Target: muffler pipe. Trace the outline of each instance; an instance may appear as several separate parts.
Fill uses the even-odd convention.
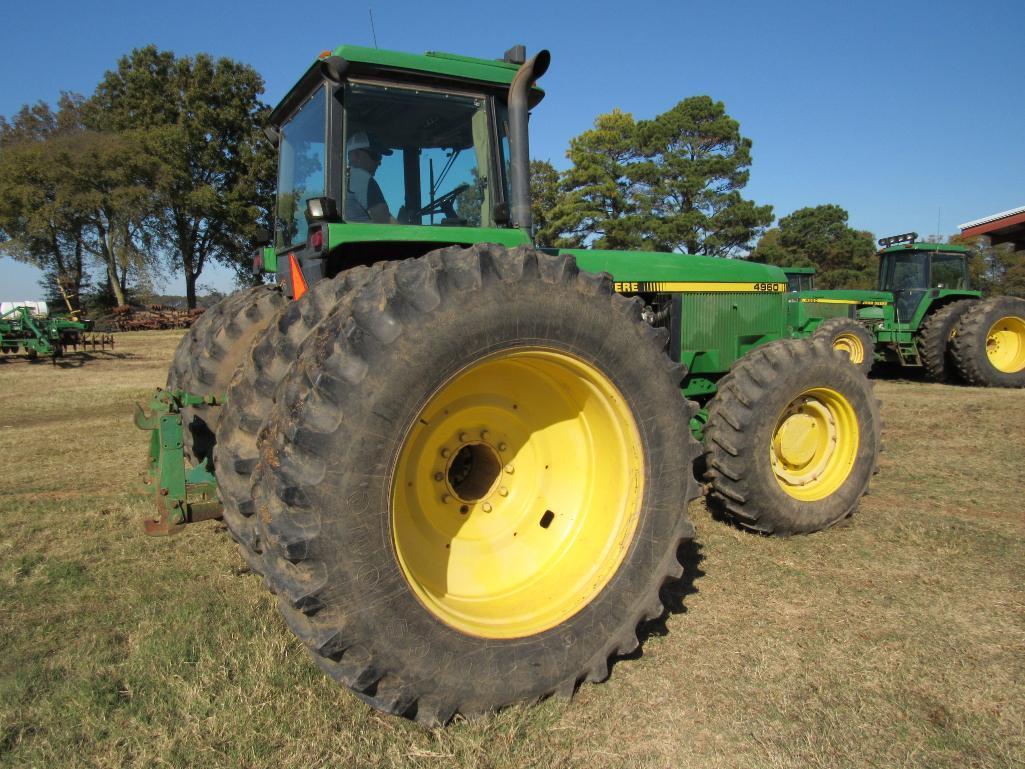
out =
[[[511,216],[513,225],[522,229],[533,239],[530,186],[530,165],[528,126],[530,88],[548,69],[551,58],[549,51],[542,50],[521,65],[510,86],[508,98],[510,163],[511,167]]]

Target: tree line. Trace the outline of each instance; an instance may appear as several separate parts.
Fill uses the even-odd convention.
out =
[[[41,268],[52,294],[82,295],[94,274],[99,278],[93,292],[111,304],[123,304],[169,273],[184,276],[188,307],[196,307],[198,279],[212,261],[234,268],[241,284],[256,281],[249,264],[258,226],[269,224],[275,178],[275,153],[260,131],[269,109],[261,100],[263,80],[253,68],[227,58],[183,57],[150,46],[132,51],[106,73],[90,97],[65,92],[54,108],[44,103],[25,106],[9,120],[0,116],[0,252]],[[875,235],[848,226],[848,212],[835,203],[804,207],[776,221],[772,206],[743,197],[752,162],[752,144],[720,102],[704,95],[689,97],[649,120],[616,109],[596,117],[592,128],[570,140],[564,171],[544,159],[531,162],[534,221],[538,246],[609,248],[746,258],[782,266],[813,266],[821,288],[871,288],[876,282]],[[1025,294],[1025,256],[971,241],[975,284],[993,292]]]

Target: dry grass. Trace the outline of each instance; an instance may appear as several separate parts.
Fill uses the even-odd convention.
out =
[[[986,391],[895,381],[880,382],[888,449],[872,494],[849,525],[815,536],[780,541],[750,536],[711,520],[701,503],[692,506],[698,542],[684,553],[691,580],[665,622],[653,624],[642,657],[618,663],[608,684],[583,687],[571,704],[552,701],[433,731],[375,713],[322,677],[278,618],[257,576],[247,573],[219,524],[202,524],[173,539],[147,539],[137,523],[148,502],[133,487],[144,451],[143,435],[131,425],[131,403],[162,382],[176,334],[122,335],[118,360],[101,355],[69,368],[7,360],[0,368],[0,764],[14,766],[369,766],[400,767],[646,766],[745,767],[1005,767],[1025,765],[1025,481],[1021,458],[1025,421],[1025,392]]]

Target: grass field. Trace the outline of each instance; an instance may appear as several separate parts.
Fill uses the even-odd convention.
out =
[[[0,368],[0,765],[22,767],[321,767],[951,767],[1025,767],[1025,391],[991,391],[900,381],[879,381],[887,448],[873,491],[850,523],[818,535],[781,541],[749,535],[712,520],[700,501],[691,506],[698,540],[681,553],[688,573],[671,597],[672,613],[648,628],[642,655],[617,663],[607,684],[583,686],[571,704],[553,700],[433,731],[375,713],[321,675],[280,620],[259,578],[248,572],[220,523],[207,522],[171,539],[146,538],[138,521],[149,503],[135,490],[146,438],[131,425],[131,404],[162,383],[177,334],[141,333],[118,336],[118,358],[100,354],[59,367],[8,359]]]

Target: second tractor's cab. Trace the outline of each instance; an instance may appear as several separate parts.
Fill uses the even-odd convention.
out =
[[[970,288],[967,264],[967,250],[964,246],[916,242],[917,232],[880,239],[879,290],[892,293],[896,322],[908,324],[921,319],[929,310],[933,302],[952,295],[963,296],[969,293]],[[971,292],[971,296],[979,296],[979,292]]]
[[[787,292],[809,291],[814,290],[814,279],[816,271],[816,267],[782,267],[787,279]]]

